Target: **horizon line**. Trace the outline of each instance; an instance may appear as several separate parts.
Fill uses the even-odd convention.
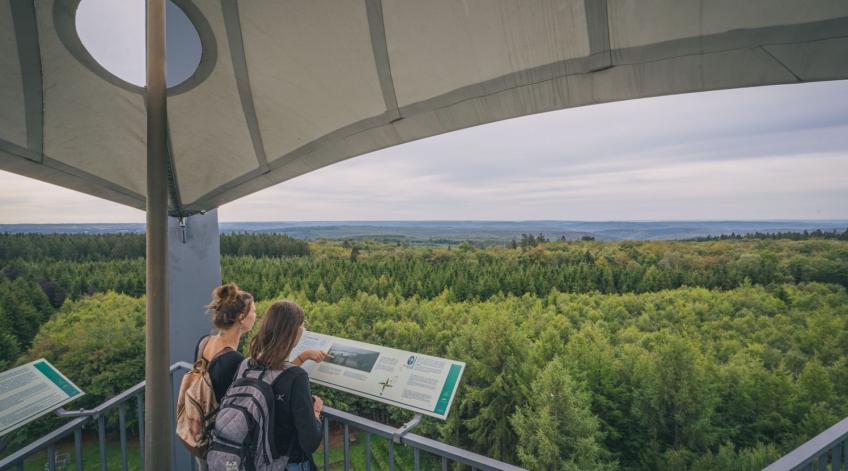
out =
[[[574,219],[517,219],[513,220],[483,219],[363,219],[341,220],[262,220],[240,221],[219,221],[219,224],[283,223],[353,223],[357,222],[378,223],[417,222],[440,223],[455,223],[459,222],[480,223],[523,223],[546,222],[583,223],[666,223],[717,222],[839,222],[848,223],[848,217],[842,218],[805,219],[799,218],[745,219],[617,219],[582,220]],[[4,223],[0,222],[0,226],[26,226],[49,225],[146,225],[146,222],[42,222],[20,223]]]

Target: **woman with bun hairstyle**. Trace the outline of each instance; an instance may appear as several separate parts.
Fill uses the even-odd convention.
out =
[[[207,369],[216,401],[220,403],[231,383],[244,357],[238,350],[239,341],[243,335],[252,329],[256,319],[256,312],[253,298],[250,293],[240,290],[236,284],[229,283],[213,289],[211,302],[206,307],[217,333],[204,336],[199,339],[195,351],[195,362],[202,358],[207,362]],[[205,458],[197,457],[198,468],[202,471],[208,470]]]
[[[294,471],[312,471],[316,469],[311,455],[321,443],[322,433],[320,415],[323,404],[322,398],[312,396],[306,371],[297,366],[306,360],[321,361],[328,358],[328,354],[319,350],[308,350],[301,353],[277,379],[273,384],[274,395],[276,399],[273,421],[275,446],[276,450],[288,450],[289,462],[285,470]],[[306,327],[304,311],[293,301],[278,301],[269,308],[262,319],[260,327],[249,345],[249,356],[251,362],[273,370],[283,369],[292,351],[301,339]]]
[[[238,347],[241,336],[252,329],[256,319],[256,313],[254,301],[251,294],[241,290],[235,283],[229,283],[213,289],[212,300],[206,307],[212,318],[212,323],[218,333],[202,337],[198,342],[195,352],[195,359],[204,358],[209,362],[208,370],[216,398],[219,404],[225,394],[244,356],[238,352]]]

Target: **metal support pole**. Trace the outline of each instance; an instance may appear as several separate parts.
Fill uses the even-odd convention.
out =
[[[410,421],[406,423],[394,433],[392,438],[393,442],[397,444],[401,444],[403,436],[408,433],[414,428],[421,422],[423,418],[421,414],[416,414]]]
[[[167,236],[168,184],[167,174],[165,50],[165,0],[146,0],[146,58],[147,86],[145,95],[147,118],[147,168],[146,289],[147,300],[145,370],[146,389],[145,394],[145,471],[166,471],[171,469],[172,457],[172,446],[169,368],[169,305],[167,267],[168,244]]]

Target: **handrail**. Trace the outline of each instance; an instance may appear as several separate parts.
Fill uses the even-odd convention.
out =
[[[407,433],[403,427],[397,428],[329,407],[324,407],[322,413],[324,417],[324,435],[326,440],[330,420],[342,423],[345,435],[345,458],[346,470],[349,463],[348,444],[349,426],[366,433],[366,454],[370,457],[370,433],[388,440],[390,468],[394,468],[393,438],[400,436],[400,444],[413,448],[415,460],[415,469],[419,470],[419,452],[423,451],[441,458],[444,470],[448,460],[466,464],[477,470],[496,471],[524,471],[523,468],[505,463],[412,433]],[[97,422],[100,445],[100,459],[101,469],[105,469],[105,429],[104,414],[117,407],[120,411],[122,458],[124,470],[127,462],[126,439],[124,425],[125,403],[134,397],[138,400],[139,407],[142,407],[142,394],[146,384],[142,381],[91,410],[67,411],[66,416],[77,416],[74,419],[31,443],[0,461],[0,471],[16,466],[21,470],[25,459],[45,448],[49,451],[47,469],[55,469],[55,443],[74,433],[78,468],[82,466],[81,449],[81,438],[82,428],[89,422]],[[179,370],[189,370],[194,366],[186,362],[175,362],[169,369],[171,374]],[[139,423],[139,433],[143,436],[143,424]],[[325,469],[330,465],[325,460]]]
[[[425,437],[412,433],[406,433],[401,436],[401,444],[409,446],[414,449],[421,450],[471,466],[476,469],[488,471],[527,471],[522,468],[474,453]],[[339,422],[350,425],[357,429],[383,437],[390,441],[403,429],[396,428],[367,419],[342,411],[325,406],[322,410],[322,415],[330,417]]]
[[[87,423],[97,421],[98,417],[136,396],[144,390],[146,382],[142,381],[113,397],[91,410],[67,411],[68,415],[76,418],[20,449],[0,461],[0,470],[4,470],[22,461],[41,450],[52,445],[78,430],[82,429]],[[169,369],[170,375],[179,370],[191,370],[192,364],[185,362],[175,362]]]
[[[80,417],[72,421],[36,440],[0,461],[0,470],[3,470],[25,459],[31,455],[52,444],[60,440],[70,434],[90,420],[89,417]]]
[[[848,416],[823,432],[809,440],[767,467],[762,471],[794,471],[811,464],[818,458],[820,469],[826,469],[828,452],[831,452],[831,464],[834,464],[833,469],[837,469],[838,463],[843,463],[840,444],[848,439]]]

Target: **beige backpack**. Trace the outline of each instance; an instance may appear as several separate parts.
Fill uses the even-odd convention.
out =
[[[208,370],[210,365],[221,355],[233,349],[226,347],[208,361],[202,355],[210,337],[206,336],[199,344],[197,358],[192,370],[186,373],[182,379],[178,397],[176,415],[176,434],[180,440],[193,455],[202,458],[206,456],[210,442],[210,434],[214,427],[215,420],[219,407]]]

